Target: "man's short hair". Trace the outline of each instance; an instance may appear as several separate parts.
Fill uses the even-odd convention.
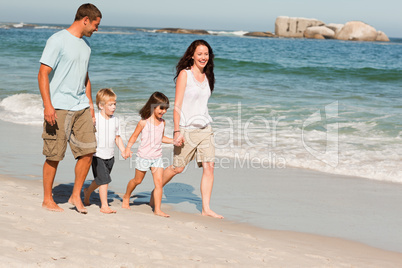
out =
[[[88,3],[80,6],[77,11],[75,18],[75,21],[78,21],[84,18],[84,17],[88,17],[90,21],[94,21],[95,20],[99,17],[100,18],[102,18],[102,15],[100,11],[95,5]]]

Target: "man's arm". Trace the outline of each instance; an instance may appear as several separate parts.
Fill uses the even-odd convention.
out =
[[[38,75],[38,83],[40,92],[42,97],[44,108],[44,119],[52,126],[55,124],[57,117],[55,110],[51,102],[50,93],[49,76],[50,72],[51,74],[52,68],[44,64],[41,64]]]
[[[88,73],[87,72],[85,87],[86,85],[86,95],[89,100],[90,110],[92,117],[94,125],[96,122],[94,109],[92,97],[91,84]]]

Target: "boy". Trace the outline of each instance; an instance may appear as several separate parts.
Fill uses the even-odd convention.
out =
[[[96,103],[99,110],[95,115],[96,121],[96,133],[97,147],[96,152],[93,156],[92,164],[92,168],[94,179],[89,187],[84,189],[84,204],[89,207],[90,203],[89,200],[93,191],[99,187],[99,194],[101,202],[101,212],[108,214],[117,212],[109,207],[107,197],[108,185],[111,181],[111,177],[110,175],[114,162],[114,144],[116,143],[124,158],[125,148],[120,133],[119,120],[113,115],[116,109],[116,95],[112,89],[106,88],[99,90],[96,96]]]

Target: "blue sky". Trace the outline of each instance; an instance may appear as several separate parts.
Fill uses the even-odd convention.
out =
[[[390,37],[402,37],[402,0],[339,0],[335,1],[315,0],[249,0],[245,1],[229,0],[206,0],[202,1],[162,0],[135,1],[131,0],[95,0],[90,3],[94,4],[103,12],[103,19],[101,25],[147,27],[175,27],[195,29],[220,30],[269,31],[273,32],[276,17],[283,16],[315,18],[327,23],[345,23],[352,20],[359,20],[369,24],[375,28],[384,32]],[[54,23],[71,24],[78,6],[88,1],[22,0],[0,0],[0,22],[9,22]]]

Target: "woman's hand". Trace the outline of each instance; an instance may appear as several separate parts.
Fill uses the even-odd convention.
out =
[[[184,142],[184,138],[182,134],[180,133],[182,132],[175,132],[173,138],[174,136],[173,140],[173,144],[176,146],[182,146],[182,145]]]

